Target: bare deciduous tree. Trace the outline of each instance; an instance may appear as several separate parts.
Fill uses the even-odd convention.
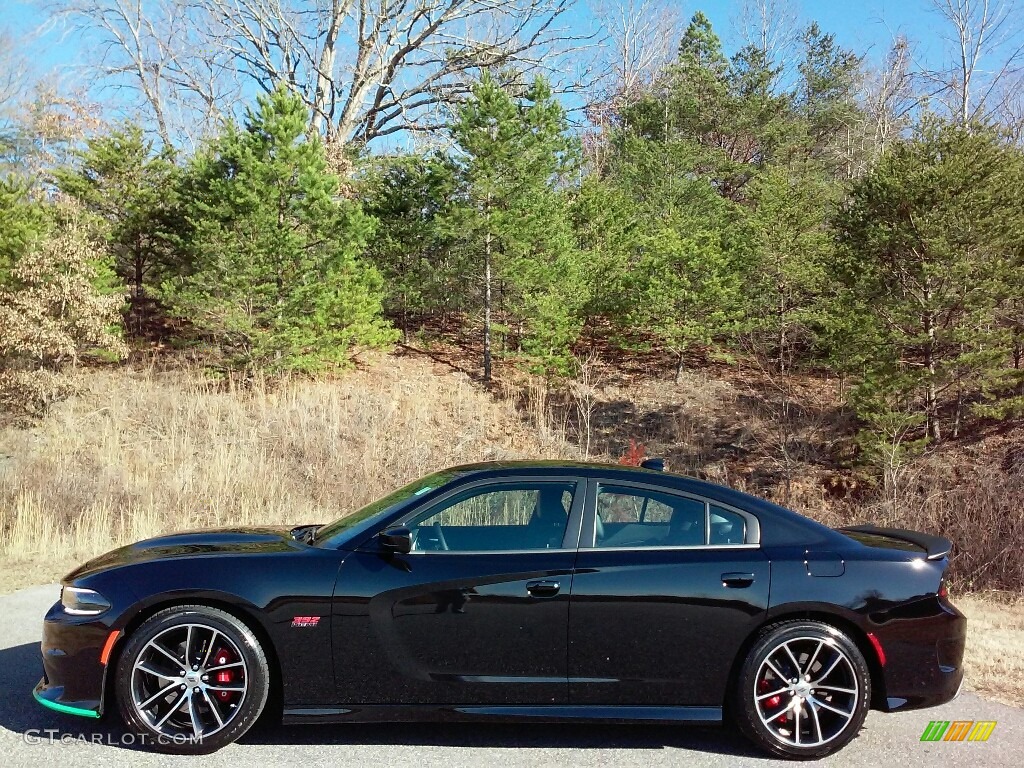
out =
[[[604,30],[603,51],[605,59],[602,73],[609,81],[605,90],[628,99],[651,82],[658,73],[674,56],[684,28],[679,5],[671,0],[602,0],[593,6],[593,12]]]
[[[949,59],[942,69],[926,73],[934,85],[934,92],[953,118],[964,124],[974,120],[987,120],[1000,111],[1006,99],[1017,90],[1024,80],[1024,42],[1021,38],[1022,24],[1019,4],[1014,0],[931,0],[934,10],[947,26],[943,34],[949,49]]]
[[[767,63],[785,73],[791,72],[793,66],[801,28],[798,9],[791,0],[743,0],[737,13],[731,19],[735,33],[743,45],[753,47],[763,52]]]
[[[25,91],[27,70],[25,58],[18,49],[12,36],[7,30],[0,30],[0,115],[5,114]]]
[[[445,106],[467,94],[476,73],[485,68],[520,77],[541,72],[563,82],[560,56],[587,36],[568,31],[563,21],[576,0],[52,0],[56,13],[76,29],[101,40],[98,73],[116,87],[130,87],[141,97],[165,142],[175,140],[175,123],[196,125],[235,108],[239,94],[251,96],[254,90],[269,91],[282,82],[303,98],[311,113],[311,128],[330,139],[367,141],[404,131],[429,131],[446,118]]]
[[[233,62],[227,53],[210,47],[196,13],[188,0],[47,0],[46,4],[55,22],[86,40],[87,62],[101,86],[117,91],[121,100],[138,108],[151,119],[157,133],[164,145],[173,146],[183,141],[194,142],[212,128],[217,119],[231,112],[240,97],[240,87]],[[131,93],[136,98],[124,98]]]
[[[596,57],[593,95],[588,101],[585,111],[591,129],[584,136],[584,151],[593,167],[599,170],[605,163],[609,131],[616,122],[623,108],[644,91],[667,64],[673,60],[685,27],[680,5],[672,0],[600,0],[591,7],[601,27],[601,45]]]
[[[920,96],[912,66],[912,51],[909,41],[903,36],[898,36],[894,41],[881,66],[877,69],[868,73],[866,80],[865,97],[867,111],[873,124],[872,153],[876,158],[882,155],[908,125],[913,111],[920,103]]]

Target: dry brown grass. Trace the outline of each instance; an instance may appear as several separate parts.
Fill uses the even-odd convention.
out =
[[[431,364],[416,359],[381,356],[362,369],[329,381],[296,380],[273,386],[259,383],[244,391],[232,390],[193,371],[165,372],[150,370],[96,372],[85,375],[83,392],[56,407],[31,430],[0,429],[0,590],[58,577],[74,563],[125,543],[174,530],[233,524],[297,524],[331,520],[423,474],[448,465],[497,458],[576,456],[573,447],[551,435],[545,436],[524,426],[511,403],[497,402],[460,373],[435,373]]]
[[[1024,706],[1024,600],[1018,595],[1011,599],[979,593],[957,597],[953,602],[968,616],[968,639],[965,658],[966,687],[1011,705]]]

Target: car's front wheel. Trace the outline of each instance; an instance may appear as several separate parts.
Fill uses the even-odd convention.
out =
[[[870,703],[870,674],[863,656],[856,645],[846,634],[827,624],[814,621],[787,621],[767,627],[750,651],[740,672],[733,702],[734,713],[740,730],[756,744],[775,755],[798,759],[820,758],[839,749],[855,737],[864,722]]]
[[[180,754],[201,754],[211,752],[236,740],[254,724],[267,701],[269,690],[269,671],[265,653],[251,630],[234,615],[208,606],[186,605],[160,611],[145,621],[127,640],[116,669],[116,690],[119,708],[126,725],[139,736],[141,744],[159,751]]]

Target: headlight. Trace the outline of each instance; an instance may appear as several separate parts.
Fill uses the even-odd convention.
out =
[[[63,586],[61,593],[61,603],[66,613],[74,615],[99,615],[111,607],[109,601],[93,590],[70,586]]]

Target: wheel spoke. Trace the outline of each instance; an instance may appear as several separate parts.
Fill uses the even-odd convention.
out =
[[[788,705],[764,721],[766,724],[771,722],[790,711],[793,707],[794,700],[792,700],[789,705]]]
[[[180,681],[180,676],[174,676],[165,674],[152,669],[142,664],[136,664],[135,669],[161,679]]]
[[[193,625],[189,624],[187,630],[184,651],[185,667],[186,669],[191,666],[191,659],[190,652],[193,629]]]
[[[816,688],[820,682],[826,679],[844,657],[840,652],[836,651],[837,655],[836,658],[828,668],[826,672],[819,677],[813,684]]]
[[[816,648],[808,663],[806,670],[806,674],[810,675],[813,671],[813,667],[816,660],[821,650],[824,645],[824,641],[819,640]]]
[[[767,665],[771,668],[775,675],[781,680],[788,683],[788,677],[782,673],[774,663],[768,658],[766,661]]]
[[[800,745],[801,741],[800,726],[800,719],[802,708],[798,702],[794,707],[794,732],[796,744]]]
[[[245,684],[238,686],[208,685],[207,688],[208,690],[217,691],[242,692],[246,690]]]
[[[150,706],[161,698],[166,696],[169,692],[179,687],[179,683],[175,681],[162,689],[145,701],[138,705],[140,709],[144,710],[149,708]]]
[[[212,633],[203,659],[199,666],[205,670],[215,644],[216,639],[219,634],[218,630],[212,629]]]
[[[790,660],[792,663],[795,670],[795,675],[798,679],[801,675],[801,668],[799,663],[789,647],[788,643],[784,643],[783,647]]]
[[[810,709],[817,734],[817,743],[819,744],[823,742],[824,738],[817,710],[817,705],[813,699],[809,701],[809,709]]]
[[[789,689],[786,688],[781,688],[776,691],[759,695],[756,698],[756,700],[760,701],[785,692]]]
[[[215,697],[210,697],[206,690],[203,690],[203,695],[218,724],[218,728],[223,727],[224,723],[223,719],[219,712],[218,707],[215,701]]]
[[[220,665],[210,666],[212,667],[206,667],[204,671],[208,673],[225,669],[233,667],[244,666],[244,662],[233,662]]]
[[[199,715],[195,700],[196,696],[193,694],[188,697],[188,705],[190,718],[194,735],[197,738],[201,736],[203,729],[201,724],[199,721]]]
[[[185,669],[187,665],[184,663],[175,655],[161,646],[154,640],[149,643],[147,647],[151,647],[158,651],[168,658],[175,662],[180,668]]]
[[[812,696],[808,699],[819,706],[842,716],[848,719],[852,717],[853,711],[848,712],[832,706]]]
[[[182,704],[187,700],[187,696],[185,693],[181,693],[169,706],[168,710],[154,726],[156,729],[160,729],[171,716],[171,715],[180,710]]]
[[[816,685],[813,687],[817,690],[825,690],[836,691],[841,693],[852,694],[856,694],[858,690],[853,689],[835,686],[825,685]]]

